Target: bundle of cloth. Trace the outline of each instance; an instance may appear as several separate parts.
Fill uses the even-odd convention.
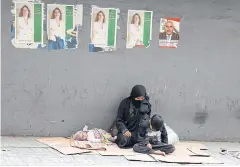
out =
[[[94,143],[103,143],[108,144],[109,142],[114,143],[117,137],[118,136],[111,136],[111,134],[102,129],[96,128],[95,128],[88,130],[88,126],[85,126],[83,129],[75,133],[72,137],[74,140],[81,141],[88,141]]]
[[[95,128],[88,130],[88,128],[86,125],[83,129],[83,130],[76,132],[70,139],[70,144],[72,147],[76,147],[81,149],[98,150],[106,150],[106,146],[114,143],[116,139],[116,135],[115,137],[112,137],[110,133],[108,133],[104,130],[96,128]]]

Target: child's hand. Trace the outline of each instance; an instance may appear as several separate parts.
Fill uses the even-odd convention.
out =
[[[147,147],[151,149],[152,149],[152,145],[150,144],[151,143],[147,144]]]

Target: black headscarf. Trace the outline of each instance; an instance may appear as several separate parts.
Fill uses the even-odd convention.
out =
[[[137,108],[139,108],[144,101],[149,101],[149,97],[147,96],[146,89],[143,85],[135,85],[132,89],[130,96],[131,101],[132,99],[132,104]],[[139,97],[142,96],[146,99],[142,100],[135,100],[136,97]]]

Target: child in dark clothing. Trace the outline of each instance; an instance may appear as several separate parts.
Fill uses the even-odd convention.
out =
[[[133,146],[133,150],[136,152],[143,153],[152,154],[159,153],[160,150],[160,155],[162,151],[163,152],[167,154],[171,153],[175,151],[175,147],[173,145],[169,144],[168,143],[168,136],[164,123],[163,118],[159,115],[155,115],[150,119],[147,120],[150,122],[150,127],[147,128],[147,130],[143,130],[141,131],[145,131],[144,136],[138,143]],[[141,125],[139,128],[141,129]]]
[[[152,116],[150,125],[150,129],[148,133],[147,134],[148,138],[149,137],[151,145],[152,144],[156,144],[163,143],[168,144],[168,135],[166,129],[164,125],[164,121],[160,115],[156,115]]]

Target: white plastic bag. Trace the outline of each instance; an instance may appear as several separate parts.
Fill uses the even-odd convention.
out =
[[[88,126],[86,124],[83,129],[83,131],[88,131]]]
[[[176,135],[176,131],[175,133],[173,129],[171,129],[165,122],[165,126],[168,136],[168,144],[173,144],[173,145],[178,142],[179,142],[179,138],[177,134]]]

